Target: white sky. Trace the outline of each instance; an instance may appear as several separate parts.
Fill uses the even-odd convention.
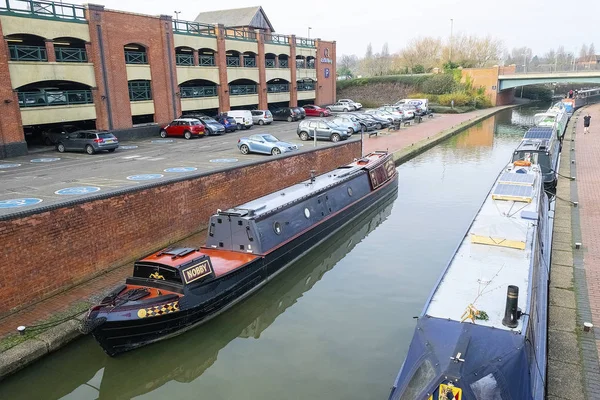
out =
[[[473,34],[484,36],[489,34],[503,41],[506,48],[525,46],[531,47],[534,53],[539,55],[559,45],[564,45],[566,50],[578,53],[582,43],[595,43],[597,53],[600,53],[600,30],[597,23],[600,13],[600,1],[588,0],[573,1],[557,0],[505,0],[501,2],[492,2],[488,0],[435,0],[393,1],[321,0],[317,1],[247,0],[231,0],[219,2],[180,0],[98,0],[92,1],[66,0],[64,2],[104,4],[107,8],[153,15],[166,14],[174,16],[174,11],[181,11],[180,19],[193,21],[198,12],[261,5],[278,34],[293,34],[306,37],[311,26],[310,37],[337,41],[338,58],[341,54],[364,55],[367,44],[372,43],[374,52],[379,52],[386,41],[392,54],[397,52],[413,38],[420,36],[432,36],[447,39],[450,34],[450,18],[454,19],[454,33]]]

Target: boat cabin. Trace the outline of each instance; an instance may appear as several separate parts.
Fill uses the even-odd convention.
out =
[[[539,165],[542,173],[545,185],[551,184],[556,181],[559,155],[560,149],[560,142],[553,136],[549,139],[524,139],[515,150],[513,154],[512,161],[520,161],[529,162],[535,165]]]

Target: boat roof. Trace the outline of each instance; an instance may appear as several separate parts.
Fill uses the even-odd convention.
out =
[[[330,186],[336,185],[352,177],[359,172],[366,169],[370,169],[379,164],[387,157],[387,152],[373,152],[347,165],[339,167],[326,173],[304,181],[227,210],[217,212],[221,215],[236,215],[242,217],[252,218],[267,214],[272,211],[278,209],[287,204],[295,202],[304,197],[310,196],[315,194]]]
[[[549,139],[553,137],[553,131],[552,127],[547,127],[543,126],[545,127],[533,127],[528,130],[524,135],[524,139]]]
[[[507,330],[511,329],[502,324],[506,304],[507,288],[511,284],[519,287],[518,306],[523,310],[527,310],[530,266],[534,243],[533,239],[538,218],[538,208],[543,191],[540,171],[538,165],[522,166],[515,166],[511,163],[500,174],[441,279],[423,313],[433,317],[462,321],[470,304],[479,312],[483,311],[488,315],[488,320],[475,319],[475,324]],[[515,330],[521,331],[524,319],[519,319]]]
[[[550,143],[551,139],[524,139],[520,143],[515,150],[515,152],[520,151],[531,151],[544,152],[548,151],[550,147]]]

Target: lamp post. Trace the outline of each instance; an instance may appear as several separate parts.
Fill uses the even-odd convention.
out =
[[[310,27],[308,27],[308,37],[310,40],[310,32],[312,28]]]
[[[451,62],[452,56],[453,35],[453,19],[450,19],[451,23],[450,38],[449,58],[449,62]]]
[[[174,12],[176,16],[176,20],[179,20],[179,13],[180,15],[181,11],[174,11]]]

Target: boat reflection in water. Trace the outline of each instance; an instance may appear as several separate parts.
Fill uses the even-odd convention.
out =
[[[284,272],[275,278],[259,292],[236,307],[216,318],[211,322],[170,341],[161,342],[135,352],[127,353],[116,359],[106,357],[99,387],[98,399],[129,399],[155,390],[173,380],[182,383],[188,383],[194,381],[216,362],[220,350],[224,348],[236,338],[257,338],[283,313],[310,289],[360,242],[390,215],[397,193],[378,207],[364,214],[344,227],[333,237],[324,242]],[[89,382],[80,386],[89,386]]]

